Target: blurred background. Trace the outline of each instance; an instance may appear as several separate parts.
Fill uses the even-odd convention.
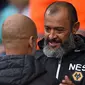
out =
[[[49,4],[50,4],[56,1],[65,1],[69,2],[73,4],[77,10],[79,20],[80,24],[80,28],[78,32],[78,34],[83,34],[81,35],[85,36],[85,8],[84,6],[85,0],[0,0],[0,48],[1,46],[0,52],[3,52],[4,49],[2,45],[2,25],[4,21],[7,17],[16,13],[20,13],[31,18],[35,23],[37,27],[39,40],[42,38],[43,38],[44,32],[44,13]]]

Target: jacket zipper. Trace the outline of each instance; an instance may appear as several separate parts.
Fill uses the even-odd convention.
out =
[[[62,58],[61,58],[58,63],[58,66],[56,74],[56,78],[58,79],[59,78],[59,74],[61,66]]]

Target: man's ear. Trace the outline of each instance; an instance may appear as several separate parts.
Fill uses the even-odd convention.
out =
[[[76,33],[78,30],[80,26],[80,22],[76,22],[73,27],[72,33],[75,34],[76,34]]]
[[[33,46],[34,41],[34,37],[32,35],[29,39],[29,44],[32,49],[34,45]]]

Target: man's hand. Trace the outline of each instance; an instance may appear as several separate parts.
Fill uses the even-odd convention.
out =
[[[65,76],[65,79],[63,80],[62,81],[59,85],[76,85],[67,77],[69,76]]]

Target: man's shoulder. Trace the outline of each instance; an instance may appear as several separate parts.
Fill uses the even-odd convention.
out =
[[[27,82],[28,80],[28,84],[31,80],[35,79],[34,80],[39,76],[42,76],[40,75],[45,73],[45,71],[43,65],[34,58],[34,56],[28,55],[22,55],[24,56],[20,55],[9,55],[11,56],[6,55],[4,56],[0,56],[0,73],[1,71],[0,76],[0,83],[3,82],[1,83],[6,83],[7,85],[7,83],[11,84],[11,82],[16,84],[18,82],[19,85]],[[23,75],[23,79],[22,77]],[[10,83],[9,81],[10,79]],[[6,77],[7,76],[9,77]]]
[[[27,80],[26,75],[29,79],[30,75],[33,75],[34,72],[32,71],[36,71],[33,69],[35,68],[34,65],[34,60],[32,56],[25,55],[21,56],[23,55],[3,55],[5,56],[0,56],[0,73],[1,71],[0,76],[0,83],[3,83],[3,84],[4,85],[5,82],[7,84],[15,84],[13,83],[18,84],[22,84],[26,81],[24,80]],[[23,79],[22,77],[23,75]]]

